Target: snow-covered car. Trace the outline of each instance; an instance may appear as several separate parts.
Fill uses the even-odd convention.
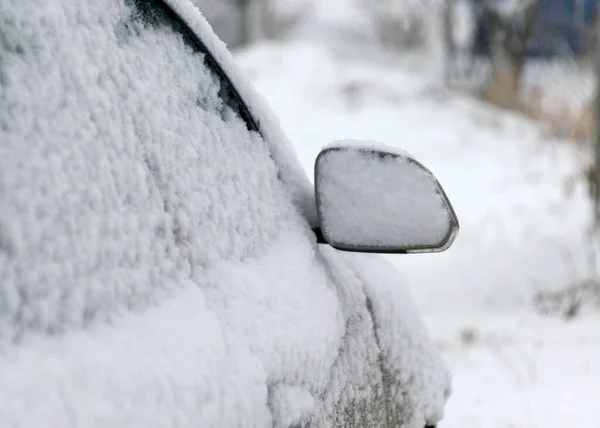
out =
[[[311,185],[273,114],[257,95],[197,9],[186,0],[46,0],[0,0],[0,427],[367,427],[421,427],[439,422],[450,391],[450,374],[427,334],[399,274],[379,256],[355,252],[412,252],[445,250],[459,229],[455,214],[433,174],[406,153],[365,143],[339,142],[321,151],[316,161],[315,185]]]

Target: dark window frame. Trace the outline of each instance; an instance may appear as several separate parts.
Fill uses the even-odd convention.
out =
[[[248,130],[256,132],[264,138],[259,126],[259,122],[252,114],[248,106],[233,83],[203,41],[192,29],[181,15],[165,0],[125,0],[126,4],[132,8],[136,17],[141,19],[145,25],[168,25],[174,33],[181,35],[185,44],[191,48],[196,53],[204,54],[204,64],[212,74],[216,76],[220,85],[219,96],[244,122]],[[162,17],[167,18],[167,22],[161,22]]]

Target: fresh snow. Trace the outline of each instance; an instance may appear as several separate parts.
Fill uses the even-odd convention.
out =
[[[314,190],[276,119],[195,8],[185,0],[169,0],[177,14],[185,17],[223,66],[264,130],[264,139],[249,129],[217,95],[222,85],[203,65],[203,54],[195,52],[155,14],[153,24],[144,23],[147,11],[134,11],[120,2],[0,0],[0,32],[2,55],[0,66],[0,309],[0,427],[134,427],[197,426],[212,428],[315,426],[380,427],[386,423],[411,428],[437,423],[451,390],[449,369],[426,331],[403,279],[383,258],[343,254],[317,244],[311,228],[316,222]]]
[[[296,42],[257,45],[235,54],[255,83],[277,112],[309,176],[313,176],[314,160],[319,151],[333,141],[348,138],[383,142],[410,151],[437,176],[454,206],[462,227],[454,246],[447,253],[388,257],[407,280],[436,343],[452,366],[453,390],[440,428],[548,428],[570,426],[593,428],[600,426],[600,314],[591,301],[573,321],[536,314],[532,298],[538,290],[556,290],[596,275],[590,264],[588,234],[591,210],[580,168],[583,157],[578,148],[567,141],[555,140],[546,129],[514,114],[503,112],[440,86],[428,67],[432,59],[410,54],[400,58],[366,49],[340,49],[336,39],[335,44]],[[526,69],[527,77],[558,93],[555,64],[547,76],[541,63],[533,70]],[[587,76],[580,78],[570,72],[566,95],[582,94],[589,85]]]

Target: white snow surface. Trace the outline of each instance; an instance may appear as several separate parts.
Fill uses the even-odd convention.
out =
[[[571,143],[554,139],[542,126],[441,87],[428,67],[432,59],[410,54],[400,58],[371,49],[340,50],[337,39],[308,43],[292,42],[257,45],[236,54],[258,89],[265,95],[279,115],[309,176],[313,175],[314,161],[322,147],[341,139],[375,140],[408,150],[436,175],[456,210],[462,228],[454,245],[446,253],[387,257],[407,278],[421,313],[435,341],[451,365],[454,387],[439,428],[559,428],[570,426],[597,428],[600,424],[600,317],[597,303],[589,301],[578,316],[568,322],[557,316],[541,316],[533,309],[532,298],[537,290],[556,290],[598,274],[589,264],[588,229],[592,212],[580,168],[585,154]],[[525,70],[534,82],[551,81],[551,88],[568,96],[590,89],[586,79],[573,72],[566,81],[537,63],[534,70]],[[344,9],[338,9],[342,21]]]
[[[440,192],[435,177],[414,162],[413,158],[403,155],[397,156],[389,151],[372,152],[346,144],[342,141],[319,155],[316,166],[315,187],[319,197],[319,216],[323,233],[329,240],[346,246],[397,249],[408,249],[422,247],[439,247],[451,230],[450,212]],[[379,153],[390,153],[390,156],[380,157]],[[378,150],[381,145],[374,145]]]
[[[419,318],[405,284],[382,258],[341,254],[327,247],[318,248],[310,228],[316,217],[314,191],[276,120],[196,9],[185,0],[168,1],[185,18],[220,61],[262,125],[265,139],[251,131],[218,96],[220,84],[204,65],[202,55],[194,52],[167,25],[143,23],[145,15],[119,2],[0,0],[0,236],[0,427],[134,427],[199,426],[208,428],[313,426],[418,428],[441,419],[450,390],[449,372]]]

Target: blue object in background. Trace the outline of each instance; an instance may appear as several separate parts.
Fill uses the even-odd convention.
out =
[[[565,56],[579,57],[586,54],[591,49],[593,40],[593,31],[598,11],[599,0],[541,0],[540,7],[536,18],[534,30],[526,48],[526,57],[542,57]],[[477,26],[475,38],[472,49],[474,54],[489,56],[490,51],[490,34],[485,11],[482,6],[483,0],[471,0]],[[498,4],[503,0],[496,0]]]

